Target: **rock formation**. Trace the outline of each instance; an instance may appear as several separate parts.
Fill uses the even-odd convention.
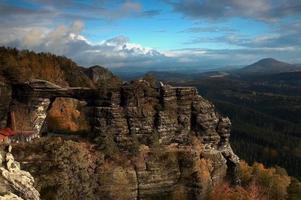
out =
[[[104,138],[113,135],[113,141],[122,149],[127,150],[133,148],[138,139],[138,143],[150,147],[147,152],[143,157],[142,165],[136,165],[135,169],[137,180],[138,199],[150,199],[158,197],[168,199],[170,195],[177,187],[182,186],[186,188],[187,195],[194,199],[204,199],[210,187],[221,182],[228,175],[231,182],[236,183],[239,181],[235,174],[239,159],[233,152],[229,143],[230,130],[231,124],[229,118],[223,117],[216,112],[213,104],[198,95],[196,88],[188,87],[174,87],[167,85],[161,85],[160,87],[152,86],[150,82],[143,80],[139,80],[131,83],[123,85],[120,92],[107,94],[107,97],[120,97],[120,99],[112,99],[106,103],[100,103],[93,108],[91,116],[94,137],[99,141],[104,141]],[[157,142],[161,149],[162,157],[158,159],[160,153],[156,152],[153,147]],[[173,152],[177,152],[175,158]],[[205,174],[197,174],[201,172]]]
[[[228,117],[223,117],[216,112],[213,104],[198,95],[196,88],[190,87],[173,87],[168,85],[164,85],[159,87],[152,87],[149,82],[143,80],[139,80],[132,83],[123,85],[120,91],[102,94],[91,108],[91,121],[92,121],[94,137],[103,137],[110,129],[115,138],[116,143],[122,146],[122,141],[128,142],[134,134],[138,139],[142,143],[146,145],[150,144],[154,134],[158,135],[160,144],[164,144],[168,145],[174,143],[190,145],[190,141],[193,136],[200,138],[203,142],[205,149],[219,150],[230,149],[229,142],[231,122]]]
[[[232,183],[237,183],[236,170],[239,159],[232,151],[229,141],[231,123],[229,119],[216,112],[213,104],[198,95],[197,89],[192,87],[173,87],[169,85],[159,84],[150,80],[141,79],[123,85],[118,88],[61,88],[39,80],[32,81],[26,84],[13,87],[13,103],[15,100],[15,114],[18,115],[17,111],[21,109],[21,113],[25,113],[22,109],[22,103],[27,108],[29,121],[27,125],[34,131],[38,133],[41,129],[51,102],[58,97],[68,97],[87,101],[87,112],[92,128],[90,138],[102,148],[114,145],[126,156],[136,148],[139,159],[127,168],[117,166],[116,171],[103,172],[103,176],[113,178],[114,173],[122,173],[130,184],[127,189],[131,191],[129,199],[147,199],[162,198],[169,199],[181,187],[188,199],[204,199],[210,188],[228,177]],[[112,200],[116,193],[110,190],[113,183],[109,182],[101,189],[106,194],[112,194]],[[112,148],[108,153],[113,154]],[[141,151],[142,146],[147,147]],[[27,118],[18,116],[22,119]]]
[[[39,200],[40,198],[39,192],[33,187],[34,179],[31,174],[27,172],[20,169],[20,164],[16,161],[15,161],[13,156],[11,152],[11,146],[8,147],[8,152],[4,153],[4,158],[1,151],[0,156],[0,199],[7,200],[19,199],[32,200]]]
[[[196,88],[188,87],[174,87],[157,83],[150,79],[143,79],[123,84],[121,80],[108,71],[98,66],[85,69],[78,67],[75,63],[68,59],[47,54],[36,54],[32,52],[19,52],[13,49],[0,48],[2,61],[0,72],[0,129],[10,125],[7,121],[7,112],[15,117],[16,132],[40,134],[43,130],[45,120],[55,100],[59,98],[71,98],[85,101],[86,110],[87,128],[90,134],[88,145],[92,146],[93,151],[87,151],[87,155],[97,154],[97,161],[85,160],[81,162],[87,165],[91,162],[84,174],[85,181],[95,181],[96,186],[92,191],[97,193],[97,198],[110,199],[169,199],[173,196],[184,197],[188,199],[204,199],[211,187],[227,178],[233,183],[237,183],[236,172],[238,157],[233,153],[229,141],[231,123],[229,119],[216,112],[213,104],[198,95]],[[4,186],[7,187],[6,198],[14,198],[37,199],[39,194],[32,188],[33,180],[29,174],[20,169],[9,152],[1,155],[5,161],[1,162],[1,183],[11,183]],[[42,148],[53,148],[44,144],[37,148],[33,148],[33,154],[28,156],[32,162],[28,168],[35,177],[37,182],[44,178],[37,171],[49,169],[43,165],[55,163],[57,157],[64,156],[65,149],[58,145],[53,157],[49,157],[49,149],[41,153]],[[76,171],[72,168],[82,156],[75,151],[67,156],[78,155],[77,159],[62,158],[63,161],[67,160],[70,162],[60,162],[51,169],[58,171],[69,169],[68,176],[64,176],[67,188],[71,186],[77,188],[69,182],[75,172],[81,175],[82,165]],[[113,151],[106,152],[102,149],[109,146],[116,147],[124,161],[121,165],[117,160],[107,160],[98,158],[99,154],[113,157]],[[64,116],[64,109],[56,105],[55,112],[61,114],[51,116]],[[23,154],[30,153],[28,148],[36,142],[28,144],[19,143],[24,146]],[[24,66],[25,55],[29,56],[36,61]],[[60,195],[67,199],[74,199],[71,194],[61,191]],[[120,188],[124,188],[127,195],[119,197]],[[66,118],[66,121],[78,122],[74,117]],[[97,169],[101,172],[96,181],[94,176]],[[52,82],[58,85],[42,80],[30,80],[35,78],[41,78]],[[90,199],[79,191],[82,199]],[[48,138],[45,144],[49,143],[54,138]],[[61,150],[63,155],[58,155],[56,150]],[[16,64],[10,64],[10,59],[14,60]],[[50,186],[57,189],[53,181]],[[39,186],[39,190],[43,191],[43,186]],[[62,167],[60,163],[68,163]],[[75,106],[69,106],[76,111]],[[78,146],[75,144],[70,150]],[[44,161],[39,162],[44,157]],[[73,116],[82,116],[78,114]]]

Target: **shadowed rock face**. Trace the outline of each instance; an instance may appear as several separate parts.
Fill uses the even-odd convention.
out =
[[[216,112],[213,104],[198,95],[196,88],[190,87],[174,87],[166,85],[157,88],[152,86],[145,80],[141,80],[122,86],[120,91],[114,92],[110,92],[101,97],[107,101],[98,100],[91,110],[91,122],[93,126],[94,137],[105,137],[108,129],[112,131],[118,144],[122,146],[122,142],[128,142],[134,134],[142,144],[149,145],[154,134],[157,134],[159,138],[159,143],[168,145],[174,143],[185,145],[190,143],[193,136],[201,138],[206,149],[213,149],[217,150],[225,148],[229,145],[228,140],[229,140],[231,123],[228,117],[223,117]]]
[[[75,98],[80,94],[80,98],[88,101],[89,112],[87,112],[92,128],[90,136],[100,146],[108,146],[108,137],[116,145],[118,149],[126,155],[138,146],[138,159],[126,167],[116,166],[116,171],[103,171],[103,177],[108,177],[113,182],[105,182],[100,190],[112,198],[103,195],[108,199],[114,199],[119,191],[112,190],[115,173],[122,174],[128,183],[127,190],[131,191],[128,199],[170,199],[172,195],[178,195],[176,191],[181,190],[188,199],[204,199],[211,187],[219,183],[228,176],[232,182],[237,182],[235,174],[239,159],[232,151],[229,141],[231,123],[229,119],[216,112],[213,104],[198,95],[196,88],[190,87],[175,87],[164,85],[157,86],[146,80],[138,80],[123,85],[118,89],[103,89],[67,88],[52,88],[43,90],[39,87],[32,93],[15,93],[20,95],[17,99],[23,99],[22,94],[30,98],[26,103],[32,112],[27,116],[34,116],[30,122],[32,128],[41,128],[41,122],[46,116],[48,107],[51,103],[49,99],[53,101],[53,97],[68,95]],[[32,96],[28,94],[37,94]],[[144,145],[145,149],[141,150]]]
[[[129,150],[137,140],[142,144],[150,147],[157,143],[163,148],[163,153],[165,158],[157,159],[158,154],[151,148],[141,165],[135,166],[137,181],[138,192],[139,199],[151,199],[158,198],[169,199],[177,187],[184,187],[185,193],[188,199],[200,199],[205,198],[210,187],[220,182],[228,175],[231,181],[236,182],[238,181],[235,174],[237,164],[240,160],[233,152],[229,143],[231,122],[228,117],[223,117],[216,112],[213,104],[198,95],[196,88],[188,87],[172,87],[168,85],[163,85],[159,87],[154,87],[148,82],[144,80],[139,80],[122,86],[120,91],[110,94],[111,97],[110,104],[100,102],[91,109],[93,136],[98,142],[102,143],[108,135],[113,135],[114,140],[120,149]],[[173,152],[177,152],[175,158]]]

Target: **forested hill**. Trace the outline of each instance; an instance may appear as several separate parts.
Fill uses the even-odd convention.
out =
[[[290,64],[285,62],[279,61],[275,59],[271,58],[266,58],[258,61],[239,70],[238,71],[239,73],[246,74],[275,74],[285,72],[290,72],[301,71],[301,68],[296,65]]]
[[[16,49],[0,47],[0,77],[9,81],[25,81],[31,79],[44,79],[55,83],[62,86],[86,86],[91,87],[93,83],[89,79],[80,69],[73,61],[65,57],[59,56],[54,55],[49,53],[37,53],[30,51],[26,50],[20,51]]]

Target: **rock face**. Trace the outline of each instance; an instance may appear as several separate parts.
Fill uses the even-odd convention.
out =
[[[8,152],[4,153],[4,158],[2,155],[3,152],[1,152],[0,157],[0,199],[6,200],[13,199],[39,200],[40,198],[39,192],[33,187],[34,181],[34,179],[31,175],[31,174],[27,172],[20,169],[20,164],[14,160],[14,158],[12,154],[11,153],[11,146],[8,147]]]
[[[118,145],[123,145],[122,141],[127,141],[136,135],[140,143],[147,145],[151,143],[154,135],[158,136],[159,143],[167,145],[174,143],[185,145],[190,144],[191,138],[194,136],[202,139],[205,149],[222,150],[229,147],[228,139],[229,141],[231,123],[229,118],[220,116],[216,111],[213,104],[198,95],[196,88],[190,87],[173,87],[168,85],[164,85],[159,87],[152,87],[149,82],[141,79],[130,84],[127,84],[121,87],[121,91],[113,93],[109,92],[101,97],[93,107],[91,117],[93,126],[94,137],[104,136],[109,128],[113,134]]]
[[[49,87],[42,89],[34,87],[33,94],[27,102],[29,114],[30,125],[40,131],[50,102],[46,100],[62,96],[83,99],[87,101],[88,115],[92,128],[90,137],[102,149],[110,149],[105,153],[112,157],[116,148],[123,156],[131,155],[132,163],[126,167],[116,164],[114,170],[103,169],[100,178],[106,177],[113,182],[104,182],[102,188],[97,190],[102,190],[106,199],[116,199],[118,189],[111,184],[117,184],[118,180],[115,176],[121,176],[126,188],[122,183],[120,187],[125,187],[128,195],[122,199],[170,199],[174,196],[182,195],[184,199],[204,199],[212,187],[228,177],[232,183],[237,183],[236,170],[239,159],[232,151],[229,141],[231,123],[229,119],[216,112],[213,104],[198,95],[197,89],[192,87],[173,87],[169,85],[157,84],[149,80],[140,79],[123,85],[119,88],[100,88],[96,89],[74,88],[57,88]],[[25,97],[28,93],[20,93]],[[21,109],[20,104],[15,110]],[[18,97],[23,99],[22,95]]]
[[[56,144],[55,138],[42,138],[31,143],[22,143],[14,144],[16,148],[23,149],[19,153],[19,158],[27,154],[27,159],[17,159],[27,161],[23,164],[34,175],[43,199],[169,199],[205,199],[211,187],[227,178],[234,183],[238,181],[235,175],[238,161],[238,157],[234,154],[229,143],[230,130],[231,124],[229,119],[218,114],[211,103],[198,95],[196,88],[186,87],[174,87],[156,83],[150,79],[139,80],[126,84],[106,70],[98,66],[87,69],[82,69],[69,59],[47,54],[36,54],[32,52],[24,51],[20,52],[14,49],[0,48],[1,53],[0,82],[0,114],[1,128],[7,127],[7,112],[10,108],[10,114],[15,116],[17,130],[23,134],[27,132],[40,133],[43,129],[43,124],[49,113],[48,110],[58,97],[82,100],[86,102],[87,113],[85,117],[90,124],[90,137],[94,142],[84,140],[83,144],[65,138]],[[1,199],[39,199],[39,194],[33,187],[33,178],[29,173],[22,171],[10,152],[2,154],[0,165],[0,190]],[[77,122],[76,105],[64,110],[61,103],[55,108],[54,117],[60,116],[65,117],[64,112],[74,112],[68,121]],[[29,83],[24,87],[15,83]],[[10,85],[14,87],[12,96]],[[118,159],[113,158],[116,151]],[[14,91],[16,84],[20,88]],[[44,80],[53,81],[56,85]],[[36,78],[45,79],[31,81]],[[31,85],[33,90],[27,90]]]
[[[220,182],[228,175],[233,183],[237,182],[235,174],[237,164],[240,160],[233,152],[229,143],[230,130],[231,124],[229,118],[223,117],[215,111],[213,104],[198,95],[196,88],[188,87],[174,87],[167,85],[162,85],[159,87],[155,87],[145,80],[139,80],[123,86],[116,97],[120,96],[120,100],[109,101],[105,104],[99,104],[92,108],[93,137],[102,142],[108,135],[113,136],[113,140],[119,148],[125,150],[130,149],[137,143],[150,147],[148,153],[143,155],[142,164],[135,167],[137,179],[138,191],[138,199],[145,199],[164,198],[169,199],[171,195],[177,191],[179,186],[184,187],[186,198],[199,199],[205,198],[210,187]],[[154,145],[163,147],[163,153],[154,152]],[[194,141],[199,146],[197,149],[194,145]],[[172,154],[177,151],[177,156]],[[113,96],[111,93],[106,96]]]

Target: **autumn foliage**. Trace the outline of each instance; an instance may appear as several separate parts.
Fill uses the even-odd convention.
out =
[[[234,186],[229,184],[225,182],[214,187],[210,194],[210,199],[213,200],[276,200],[295,199],[293,200],[301,199],[301,185],[299,181],[287,175],[286,171],[282,168],[278,167],[266,168],[263,164],[259,163],[255,163],[251,166],[246,163],[243,160],[240,164],[240,168],[239,173],[241,182],[241,186]]]

